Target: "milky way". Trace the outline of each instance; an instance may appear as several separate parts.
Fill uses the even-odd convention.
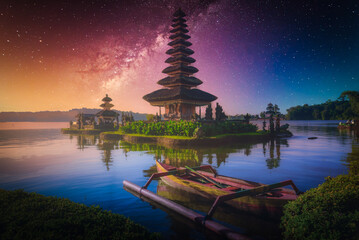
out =
[[[359,90],[359,43],[359,25],[358,4],[354,1],[231,1],[227,0],[213,1],[56,1],[28,1],[24,3],[5,0],[0,3],[0,80],[2,86],[0,90],[0,111],[66,110],[81,107],[97,107],[106,92],[113,98],[116,109],[153,113],[158,110],[142,100],[142,96],[159,88],[156,82],[164,77],[162,70],[166,67],[165,63],[169,29],[173,12],[179,7],[186,11],[195,61],[194,66],[200,70],[195,76],[205,82],[199,88],[218,96],[218,101],[228,114],[245,113],[260,113],[268,102],[276,103],[284,110],[295,105],[320,103],[330,99],[335,100],[344,90]]]

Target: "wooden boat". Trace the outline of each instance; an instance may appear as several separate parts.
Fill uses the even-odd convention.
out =
[[[216,204],[220,202],[231,205],[241,210],[273,218],[278,218],[282,213],[282,208],[284,204],[291,200],[295,200],[299,191],[291,180],[286,181],[279,183],[268,185],[239,179],[225,176],[217,175],[214,169],[208,165],[197,167],[198,171],[189,168],[176,168],[166,164],[156,161],[158,173],[161,180],[170,186],[176,188],[200,195],[209,199],[216,199],[216,203],[212,207],[208,214],[210,217],[216,208]],[[291,185],[295,191],[282,187],[287,185]],[[212,170],[212,173],[203,170]]]

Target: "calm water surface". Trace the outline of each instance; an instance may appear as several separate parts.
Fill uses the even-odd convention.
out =
[[[303,191],[321,184],[326,176],[334,176],[347,173],[346,160],[348,154],[352,154],[354,143],[350,133],[337,131],[338,121],[287,121],[295,137],[251,145],[232,145],[219,148],[179,149],[171,149],[145,144],[132,144],[116,141],[102,141],[96,136],[67,135],[61,134],[59,128],[65,127],[67,123],[38,123],[34,124],[12,123],[0,123],[0,188],[11,190],[20,188],[30,192],[36,192],[49,196],[65,197],[76,202],[92,205],[99,205],[104,209],[123,214],[153,231],[161,232],[166,239],[201,239],[214,237],[209,234],[205,235],[186,221],[137,198],[123,189],[122,180],[128,180],[143,186],[149,175],[154,171],[155,159],[167,162],[175,166],[210,164],[216,168],[220,174],[268,184],[290,179]],[[267,238],[278,238],[277,231],[271,230],[271,224],[251,216],[232,216],[230,212],[221,219],[235,218],[233,224],[249,233]],[[199,211],[206,211],[202,204],[197,204],[191,197],[179,192],[175,189],[168,189],[156,180],[148,187],[151,191],[160,193],[171,193],[170,197]],[[264,226],[256,229],[255,225],[265,226],[269,229],[263,231]],[[308,140],[308,137],[319,137],[315,140]],[[178,195],[182,199],[175,199]]]

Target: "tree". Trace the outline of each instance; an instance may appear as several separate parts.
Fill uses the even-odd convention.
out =
[[[359,92],[357,91],[345,91],[339,96],[342,98],[348,97],[349,98],[349,102],[351,106],[353,112],[358,116],[359,116]]]
[[[210,103],[209,105],[208,103],[207,109],[206,107],[205,118],[207,120],[213,120],[213,110]]]
[[[222,107],[217,103],[216,106],[215,110],[216,120],[217,121],[225,120],[227,117],[224,112]]]
[[[274,114],[274,115],[278,116],[280,113],[279,109],[280,111],[280,109],[276,103],[273,108]]]
[[[260,118],[264,119],[266,116],[266,112],[264,111],[260,113]]]
[[[244,120],[247,121],[245,122],[249,124],[249,122],[251,118],[251,116],[247,113],[244,117]]]
[[[266,114],[273,115],[274,113],[274,107],[272,103],[269,103],[267,106],[266,110]]]
[[[274,132],[274,125],[273,114],[275,113],[273,104],[271,103],[270,102],[267,106],[266,111],[267,109],[266,113],[269,114],[269,121],[270,133],[273,134]]]

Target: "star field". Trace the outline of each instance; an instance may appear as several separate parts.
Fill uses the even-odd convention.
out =
[[[170,1],[162,0],[138,1],[18,1],[5,0],[0,3],[0,79],[0,111],[67,110],[80,107],[98,107],[101,99],[107,92],[114,101],[116,109],[153,113],[158,110],[141,99],[144,95],[160,87],[155,83],[164,76],[161,71],[167,67],[165,63],[169,29],[173,13],[179,6],[186,12],[196,63],[192,64],[200,70],[195,76],[205,83],[199,87],[217,96],[219,102],[228,114],[247,113],[258,113],[263,110],[268,102],[277,103],[282,110],[300,104],[314,104],[336,99],[344,90],[359,90],[359,38],[359,10],[357,1],[231,1],[227,0],[211,1]]]

